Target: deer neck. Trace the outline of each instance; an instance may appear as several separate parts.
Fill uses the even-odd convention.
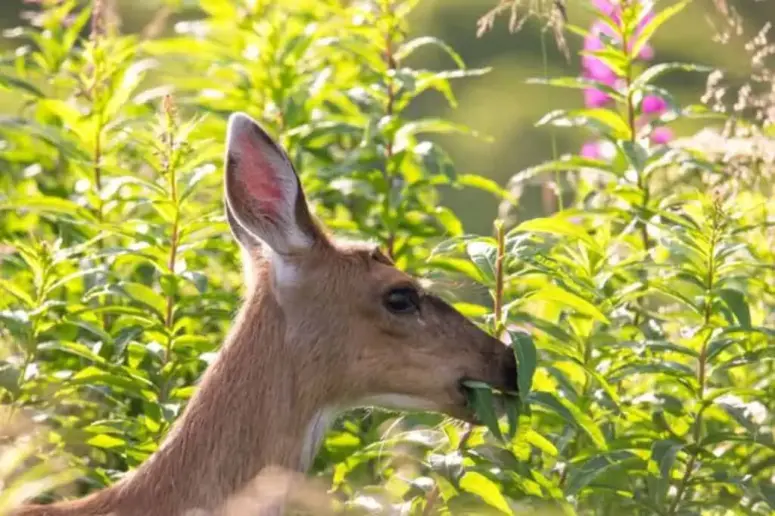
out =
[[[139,495],[154,505],[149,514],[159,514],[159,503],[168,507],[168,514],[176,514],[185,509],[213,510],[244,487],[266,468],[275,467],[301,472],[309,468],[334,412],[326,407],[318,394],[307,386],[289,358],[286,344],[287,332],[283,312],[273,296],[268,281],[263,281],[251,292],[219,356],[205,374],[198,390],[160,448],[121,488],[129,503]]]

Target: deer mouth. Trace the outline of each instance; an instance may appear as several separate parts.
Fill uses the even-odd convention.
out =
[[[465,417],[459,417],[469,423],[477,425],[483,425],[484,423],[479,415],[476,404],[477,389],[488,389],[492,395],[488,396],[491,403],[492,410],[497,418],[502,417],[506,412],[506,403],[505,396],[513,396],[517,393],[512,391],[507,392],[503,392],[488,383],[468,378],[462,378],[458,383],[458,389],[464,401],[463,404],[465,413]],[[477,403],[482,402],[481,397]]]

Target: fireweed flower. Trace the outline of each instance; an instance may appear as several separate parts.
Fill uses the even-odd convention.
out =
[[[641,104],[641,110],[643,114],[654,114],[658,115],[664,113],[667,109],[667,102],[661,97],[653,95],[649,95],[644,98]]]
[[[613,87],[621,86],[625,80],[600,59],[592,55],[583,54],[581,61],[583,77]],[[621,38],[611,29],[610,25],[598,19],[592,25],[584,43],[584,51],[591,52],[605,49],[603,37],[621,45]],[[642,115],[635,123],[639,127],[668,110],[667,102],[661,97],[654,95],[646,95],[640,103],[640,111]],[[620,23],[621,6],[613,0],[590,0],[602,18],[606,18],[616,25]],[[584,91],[585,106],[589,108],[598,108],[608,106],[612,100],[608,94],[596,88],[589,88]],[[650,1],[636,0],[641,1],[645,10],[635,30],[634,36],[627,44],[631,50],[633,42],[654,17]],[[672,140],[672,132],[668,128],[658,127],[650,134],[650,140],[656,144],[664,144]],[[602,158],[601,147],[597,142],[588,142],[581,148],[581,155],[590,158]],[[641,47],[637,58],[646,61],[653,59],[654,53],[652,46],[646,44]]]

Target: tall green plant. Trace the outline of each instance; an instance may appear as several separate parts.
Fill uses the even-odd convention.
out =
[[[702,106],[681,107],[658,82],[666,72],[701,70],[693,65],[658,63],[643,69],[643,48],[684,3],[650,12],[638,1],[602,6],[593,32],[570,25],[570,31],[598,41],[586,48],[586,76],[544,80],[545,86],[588,90],[585,109],[552,112],[538,124],[588,131],[596,145],[516,174],[513,185],[543,173],[564,174],[575,189],[576,202],[551,217],[498,225],[493,237],[465,235],[460,219],[441,204],[443,188],[477,187],[514,202],[500,187],[480,176],[457,174],[449,155],[431,138],[434,133],[476,133],[446,120],[409,118],[411,103],[432,90],[454,105],[453,80],[486,72],[467,69],[457,53],[434,37],[407,38],[407,16],[416,2],[399,0],[265,2],[200,0],[201,17],[176,23],[174,35],[148,40],[117,33],[99,0],[83,9],[73,0],[46,0],[38,9],[34,25],[17,31],[29,45],[0,61],[0,86],[19,94],[19,112],[0,120],[0,272],[0,396],[12,417],[26,416],[42,427],[37,441],[12,440],[4,448],[2,508],[70,481],[73,468],[48,469],[53,455],[82,473],[78,494],[113,482],[154,452],[221,342],[240,295],[239,259],[223,219],[220,176],[226,116],[235,110],[248,111],[289,148],[316,214],[341,235],[377,240],[398,263],[441,291],[453,278],[490,294],[488,303],[462,302],[456,305],[511,345],[519,363],[519,392],[498,421],[489,388],[476,385],[474,400],[485,426],[468,427],[439,415],[357,411],[340,418],[328,434],[312,470],[352,512],[400,510],[412,514],[509,514],[532,509],[565,513],[658,514],[742,512],[767,515],[773,507],[772,363],[775,335],[773,202],[766,187],[749,188],[708,154],[659,136],[674,119],[710,115]],[[454,68],[440,71],[413,68],[415,54],[430,46],[441,48]]]
[[[520,470],[523,484],[500,480],[511,496],[529,503],[552,498],[568,512],[615,514],[666,514],[735,511],[766,515],[773,509],[773,420],[769,362],[775,349],[772,295],[772,201],[765,196],[723,187],[710,192],[697,188],[696,177],[706,183],[735,181],[705,155],[669,144],[663,125],[677,118],[707,114],[702,105],[683,108],[655,82],[667,72],[701,70],[695,65],[660,63],[641,70],[637,61],[652,35],[687,3],[683,2],[652,13],[644,2],[599,3],[594,33],[578,27],[569,28],[588,39],[582,55],[593,60],[583,76],[534,81],[551,86],[587,90],[588,109],[548,113],[538,124],[583,129],[598,139],[601,151],[566,156],[516,174],[513,185],[545,172],[565,172],[576,186],[576,204],[550,217],[516,222],[507,237],[506,321],[515,328],[527,329],[535,336],[540,364],[527,402],[531,408],[531,425],[543,439],[531,442],[527,431],[516,434],[521,454],[499,461],[501,475]],[[474,262],[492,269],[496,246],[452,242],[449,248],[468,252]]]

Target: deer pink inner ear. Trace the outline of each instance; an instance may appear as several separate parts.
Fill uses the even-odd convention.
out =
[[[262,212],[271,216],[279,213],[284,194],[282,187],[274,169],[277,165],[272,163],[266,154],[261,152],[251,135],[243,134],[238,137],[237,146],[240,150],[238,157],[238,166],[243,170],[238,176],[238,182],[244,186],[252,198],[258,201]]]

